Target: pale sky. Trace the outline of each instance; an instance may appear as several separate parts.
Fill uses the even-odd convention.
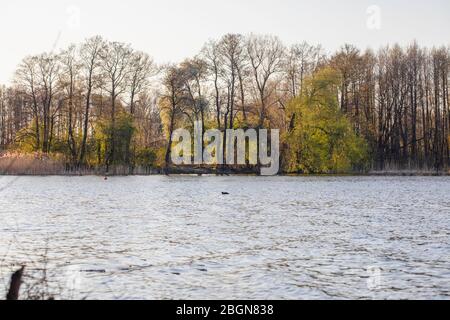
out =
[[[8,84],[18,63],[27,55],[61,49],[72,43],[78,43],[91,36],[100,35],[107,39],[129,43],[136,49],[146,51],[159,63],[175,62],[196,54],[208,39],[215,39],[226,33],[266,33],[279,36],[287,45],[305,40],[312,44],[322,44],[327,51],[335,50],[345,43],[351,43],[362,49],[369,47],[375,48],[392,43],[408,44],[415,39],[423,46],[450,45],[450,1],[446,0],[310,0],[166,0],[110,0],[106,1],[92,0],[0,0],[0,83]],[[367,9],[375,5],[375,11]],[[377,7],[381,18],[377,19]]]

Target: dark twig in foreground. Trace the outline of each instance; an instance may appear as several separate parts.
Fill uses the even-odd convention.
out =
[[[10,286],[6,299],[9,300],[18,300],[19,296],[20,287],[22,283],[22,278],[25,267],[23,265],[20,270],[16,271],[13,275],[12,274]]]

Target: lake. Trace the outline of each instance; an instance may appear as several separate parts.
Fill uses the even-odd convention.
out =
[[[111,177],[106,181],[101,177],[0,177],[0,296],[4,297],[11,272],[23,264],[27,265],[24,291],[37,291],[29,283],[39,282],[45,268],[49,291],[58,298],[85,299],[450,299],[450,177],[278,177],[152,176],[148,177]]]

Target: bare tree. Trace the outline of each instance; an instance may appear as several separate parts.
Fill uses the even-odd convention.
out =
[[[283,69],[287,79],[287,91],[289,92],[290,98],[294,98],[301,94],[305,77],[311,75],[316,70],[318,66],[324,59],[322,52],[322,48],[319,46],[315,46],[309,45],[306,41],[301,43],[292,45],[286,53]]]
[[[79,65],[77,61],[76,52],[76,47],[72,45],[68,49],[64,51],[60,54],[60,58],[62,66],[62,72],[60,78],[61,85],[66,91],[67,96],[68,114],[67,125],[68,131],[67,142],[72,159],[73,164],[77,163],[78,159],[78,153],[76,141],[74,134],[74,120],[75,98],[74,99],[75,92],[75,88],[77,80],[79,69]]]
[[[227,98],[225,118],[224,122],[226,130],[228,128],[233,128],[234,121],[236,113],[236,108],[235,108],[238,84],[241,89],[241,94],[243,94],[243,85],[244,67],[243,63],[245,60],[244,36],[237,34],[228,34],[223,36],[218,44],[218,48],[220,55],[220,60],[222,67],[222,75],[226,84],[227,92]],[[241,101],[244,100],[243,95],[241,95]]]
[[[129,81],[130,99],[129,108],[132,115],[135,113],[135,102],[137,96],[145,90],[148,86],[150,77],[155,76],[159,71],[153,60],[146,53],[140,52],[133,52],[130,58],[130,70]]]
[[[35,149],[36,151],[40,150],[41,146],[40,137],[40,115],[41,111],[40,106],[38,102],[38,72],[37,68],[38,58],[30,56],[24,59],[17,69],[15,76],[15,82],[19,89],[28,97],[31,102],[30,104],[32,111],[35,129]]]
[[[221,93],[220,78],[222,73],[221,66],[220,55],[218,45],[216,41],[209,41],[202,50],[202,54],[201,55],[206,62],[209,73],[212,79],[213,85],[213,95],[215,110],[216,119],[217,125],[217,129],[221,130],[222,104]]]
[[[262,127],[266,116],[267,106],[267,99],[275,87],[269,85],[269,81],[273,78],[275,74],[281,71],[283,61],[284,47],[281,42],[277,37],[269,36],[265,36],[251,35],[247,42],[247,50],[251,65],[256,90],[259,102],[259,108],[258,112],[259,116],[257,127]]]
[[[184,111],[185,104],[188,99],[187,97],[185,85],[185,74],[184,70],[174,65],[170,65],[166,67],[165,74],[162,83],[164,92],[160,99],[160,107],[166,116],[168,140],[165,155],[165,164],[166,170],[169,166],[172,146],[172,136],[177,119]]]
[[[96,78],[98,70],[100,66],[101,58],[101,54],[103,50],[106,50],[106,45],[103,39],[97,36],[89,39],[82,45],[80,50],[81,62],[81,67],[83,74],[83,78],[85,90],[84,118],[83,125],[83,133],[80,151],[79,162],[79,166],[85,162],[86,152],[86,146],[87,142],[90,113],[92,93],[96,86],[99,85],[99,80]],[[103,59],[107,59],[107,57],[103,55]]]
[[[207,67],[206,62],[198,58],[189,59],[180,64],[180,70],[183,74],[184,86],[186,91],[187,97],[186,103],[193,115],[187,114],[192,123],[195,121],[201,121],[203,129],[204,131],[207,110],[208,106],[208,102],[204,94],[205,87],[204,82],[207,72]]]
[[[132,51],[129,45],[117,42],[109,42],[101,52],[101,66],[104,76],[104,88],[108,93],[110,97],[111,115],[111,133],[109,149],[106,160],[107,170],[115,158],[115,150],[116,138],[115,134],[116,112],[116,105],[118,97],[126,91],[127,86],[127,82],[130,72],[129,66],[132,55]]]

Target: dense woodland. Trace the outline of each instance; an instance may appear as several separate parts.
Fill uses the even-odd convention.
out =
[[[302,43],[287,47],[275,36],[228,34],[217,40],[209,41],[197,55],[178,64],[157,66],[149,55],[134,50],[127,44],[107,41],[99,37],[92,38],[79,45],[74,45],[61,52],[26,57],[18,67],[11,87],[0,86],[0,148],[4,154],[32,154],[36,157],[49,157],[63,162],[72,168],[123,165],[128,166],[167,167],[170,162],[171,132],[179,127],[192,128],[195,121],[202,121],[204,129],[253,128],[281,129],[281,163],[284,172],[309,173],[325,173],[391,169],[448,170],[450,163],[450,123],[449,80],[450,51],[448,47],[424,48],[415,43],[403,48],[397,45],[380,49],[363,51],[346,44],[335,54],[326,54],[321,47]]]

